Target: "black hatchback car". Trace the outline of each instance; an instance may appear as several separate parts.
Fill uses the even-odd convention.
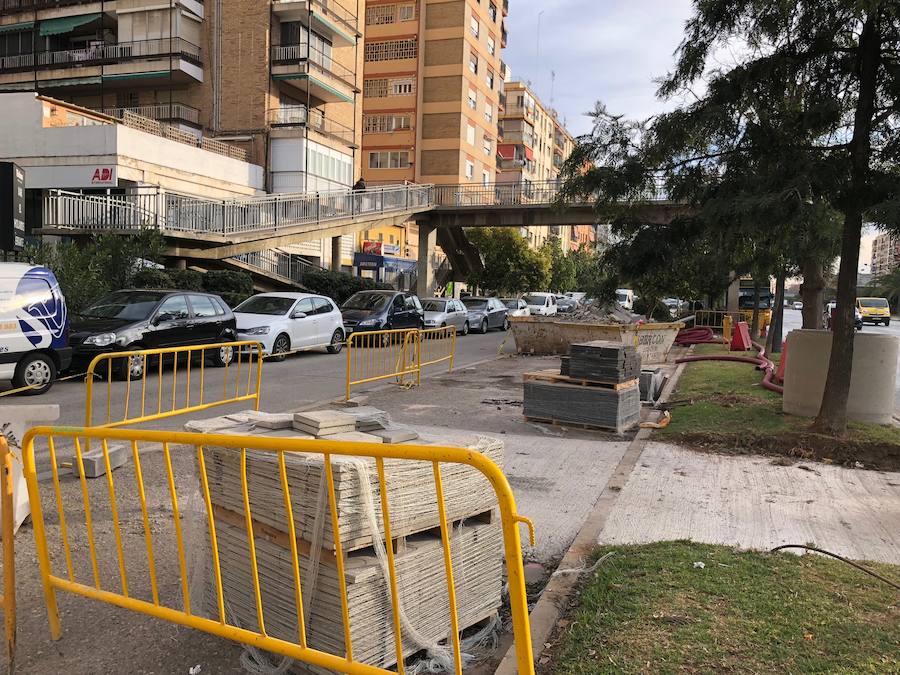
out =
[[[390,330],[420,328],[424,327],[424,311],[418,297],[411,293],[387,290],[358,291],[340,307],[346,332]]]
[[[121,290],[104,296],[75,316],[71,323],[70,344],[73,349],[73,360],[82,365],[101,353],[229,342],[236,340],[236,320],[229,306],[217,295],[192,292],[156,290]],[[209,357],[213,365],[221,367],[229,363],[233,355],[230,348],[222,348]],[[132,379],[143,375],[143,359],[133,358],[128,366]],[[121,364],[114,364],[114,374],[122,378],[128,374],[123,359]]]

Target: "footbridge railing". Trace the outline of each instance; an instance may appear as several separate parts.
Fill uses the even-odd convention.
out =
[[[435,186],[434,198],[436,207],[492,207],[515,206],[546,206],[555,202],[558,198],[562,182],[558,180],[522,182],[470,183]],[[669,201],[665,187],[661,182],[657,182],[643,194],[639,196],[640,200],[656,203]]]
[[[137,188],[112,191],[106,194],[86,194],[61,190],[50,190],[44,203],[44,227],[80,230],[128,230],[148,228],[180,232],[227,235],[276,230],[307,224],[324,223],[361,217],[430,209],[434,204],[434,186],[409,184],[357,191],[349,190],[323,192],[274,194],[238,200],[213,200],[170,192],[157,188]]]

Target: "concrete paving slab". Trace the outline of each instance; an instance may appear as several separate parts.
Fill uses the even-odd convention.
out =
[[[892,563],[900,563],[900,473],[879,472],[800,462],[789,466],[774,465],[771,458],[726,456],[693,452],[669,444],[649,443],[622,491],[598,539],[601,544],[645,543],[663,540],[683,539],[765,550],[785,543],[814,543],[821,548],[852,558]]]

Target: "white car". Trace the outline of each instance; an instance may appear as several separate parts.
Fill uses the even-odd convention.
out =
[[[505,298],[500,300],[505,304],[509,311],[508,314],[509,317],[526,317],[531,315],[531,313],[526,302],[522,299],[510,298]]]
[[[529,293],[523,297],[526,303],[528,309],[532,315],[543,316],[555,316],[558,312],[558,307],[555,294],[549,293]]]
[[[794,310],[802,310],[803,308],[803,302],[801,301],[794,301],[792,306]]]
[[[340,352],[344,343],[345,333],[341,312],[331,299],[323,296],[290,292],[257,294],[246,300],[234,309],[238,339],[260,341],[265,354],[270,355],[281,361],[288,352],[325,347],[329,353],[336,354]]]

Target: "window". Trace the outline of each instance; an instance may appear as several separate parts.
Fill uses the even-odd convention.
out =
[[[374,169],[399,168],[407,168],[410,166],[409,151],[379,151],[379,152],[369,152],[369,168]]]
[[[492,152],[492,142],[490,138],[484,136],[483,143],[483,151],[486,156],[490,156]]]
[[[466,170],[465,172],[466,178],[471,180],[474,176],[474,164],[472,161],[466,160]]]
[[[480,28],[479,23],[477,17],[473,16],[470,21],[470,31],[473,36],[477,38],[479,37]]]
[[[497,18],[497,9],[496,5],[492,2],[490,2],[488,8],[488,12],[490,17],[492,21],[496,22]]]
[[[200,295],[190,295],[190,301],[195,317],[200,318],[211,318],[220,314],[213,302],[209,297]]]
[[[363,122],[363,133],[388,133],[401,130],[407,130],[411,128],[410,123],[410,115],[406,114],[399,114],[397,115],[365,115]]]
[[[495,39],[489,36],[487,39],[487,47],[488,51],[491,55],[495,55],[496,48]]]
[[[469,58],[469,70],[474,74],[478,74],[478,58],[476,54],[470,53]]]
[[[380,98],[392,96],[397,96],[410,95],[415,93],[415,83],[413,79],[409,78],[374,78],[364,80],[364,87],[363,89],[365,98]]]
[[[476,129],[474,125],[468,123],[466,133],[466,138],[467,142],[471,145],[475,145],[475,141]]]
[[[409,311],[417,311],[417,304],[415,301],[415,296],[408,295],[404,297],[404,308]]]
[[[333,311],[333,307],[329,300],[322,298],[312,298],[313,305],[315,314],[327,314]]]
[[[485,80],[488,88],[493,89],[494,87],[494,80],[495,78],[493,70],[487,68]]]
[[[294,311],[294,314],[301,313],[305,314],[308,316],[314,315],[315,311],[312,298],[304,298],[298,302]]]
[[[388,80],[385,78],[379,78],[377,79],[368,79],[364,80],[364,98],[379,98],[388,96]]]
[[[413,20],[415,17],[415,4],[403,4],[398,7],[398,15],[399,21],[404,21]]]
[[[396,311],[403,311],[405,303],[404,296],[402,295],[397,295],[394,299],[392,304],[392,308]]]
[[[486,102],[485,104],[484,117],[486,121],[491,122],[493,119],[493,108],[491,104]]]
[[[473,89],[470,88],[468,91],[468,97],[467,102],[469,107],[474,110],[477,106],[477,92]]]
[[[377,5],[366,8],[366,25],[380,25],[394,23],[396,5]]]
[[[484,185],[486,185],[490,184],[490,172],[487,170],[483,170],[482,175],[482,181]]]
[[[179,295],[167,298],[162,304],[157,312],[157,316],[160,320],[169,321],[184,319],[188,318],[190,314],[187,302],[186,296]]]
[[[410,95],[414,93],[414,83],[412,79],[405,79],[401,80],[391,80],[391,95],[395,96]]]
[[[364,50],[364,60],[367,62],[375,62],[400,59],[411,59],[417,57],[417,53],[418,43],[416,39],[404,39],[400,40],[392,40],[373,42],[366,42]]]

